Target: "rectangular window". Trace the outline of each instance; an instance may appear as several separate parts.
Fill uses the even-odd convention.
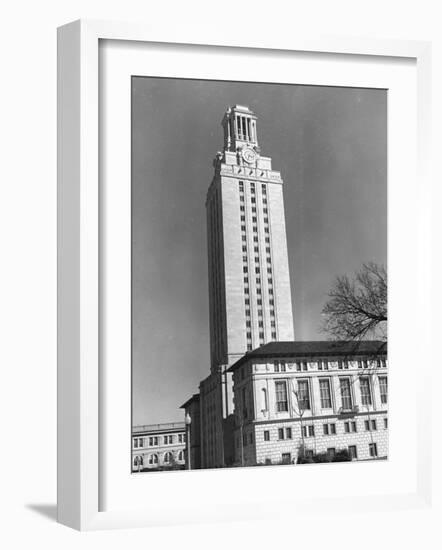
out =
[[[269,430],[265,430],[264,433],[264,441],[270,441],[270,432]]]
[[[371,420],[371,429],[373,430],[377,430],[377,425],[376,420]]]
[[[321,378],[319,381],[320,388],[320,392],[321,408],[325,409],[327,408],[331,408],[332,406],[331,399],[330,382],[328,378]]]
[[[323,434],[325,435],[329,435],[329,428],[328,424],[324,424],[323,427]]]
[[[246,226],[245,225],[241,225],[241,229],[242,231],[246,231]]]
[[[337,424],[333,423],[329,425],[331,426],[330,427],[331,435],[336,435],[336,425]]]
[[[292,429],[293,428],[290,427],[286,428],[286,439],[292,439]]]
[[[356,460],[357,458],[357,447],[354,445],[348,447],[348,450],[351,460]]]
[[[271,336],[273,340],[276,340],[277,335],[275,334],[277,333],[272,331]]]
[[[283,440],[284,438],[284,430],[283,428],[279,428],[278,431],[278,438],[279,440]]]
[[[377,444],[375,443],[370,443],[369,446],[369,453],[370,457],[374,458],[378,456]]]
[[[365,429],[366,431],[370,431],[370,424],[368,420],[366,420],[364,421]]]
[[[241,221],[244,221],[245,223],[245,215],[241,215],[240,217]]]
[[[362,377],[364,378],[360,378],[361,401],[363,405],[370,405],[373,403],[372,402],[369,379],[366,377]]]
[[[134,440],[134,448],[138,448],[138,440],[136,437]]]
[[[277,412],[283,412],[288,411],[287,388],[286,381],[275,381],[276,397]]]
[[[384,428],[387,429],[388,427],[388,419],[386,418],[384,418]]]
[[[357,432],[357,425],[356,421],[352,421],[351,424],[351,428],[352,430],[350,431],[354,432]]]
[[[388,388],[387,377],[383,376],[379,378],[379,383],[380,391],[381,403],[383,404],[387,404],[388,400]]]
[[[314,437],[315,434],[314,425],[310,425],[309,427],[308,425],[308,431],[309,437]]]
[[[280,368],[279,367],[279,363],[278,361],[274,361],[274,372],[279,372]]]
[[[351,393],[350,380],[347,378],[344,378],[340,379],[340,388],[342,404],[342,408],[345,410],[351,410],[352,408],[352,402]]]
[[[350,431],[350,423],[345,421],[344,426],[345,433],[349,433]]]

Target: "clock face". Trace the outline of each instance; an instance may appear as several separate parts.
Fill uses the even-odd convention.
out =
[[[242,151],[242,156],[244,160],[248,163],[251,163],[255,161],[256,159],[256,154],[254,150],[249,148],[244,148]]]

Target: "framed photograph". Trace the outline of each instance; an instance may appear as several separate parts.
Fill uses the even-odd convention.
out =
[[[80,530],[270,517],[312,512],[338,505],[342,514],[356,505],[361,509],[426,506],[431,496],[430,435],[427,426],[430,404],[424,388],[430,375],[429,324],[429,253],[425,243],[429,233],[429,44],[413,42],[294,38],[223,35],[207,41],[206,37],[167,36],[137,25],[82,21],[59,28],[58,91],[59,119],[59,192],[58,521]]]

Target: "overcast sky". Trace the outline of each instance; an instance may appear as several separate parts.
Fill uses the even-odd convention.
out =
[[[180,405],[198,389],[199,381],[209,374],[209,325],[205,196],[213,175],[212,159],[222,146],[221,120],[228,105],[239,104],[248,105],[258,117],[257,128],[262,155],[272,157],[273,169],[280,171],[283,179],[288,248],[296,340],[327,339],[320,331],[322,309],[330,286],[337,275],[354,272],[367,260],[386,264],[387,252],[387,92],[383,90],[151,78],[132,78],[132,165],[133,229],[132,233],[133,321],[133,424],[144,424],[182,420]]]

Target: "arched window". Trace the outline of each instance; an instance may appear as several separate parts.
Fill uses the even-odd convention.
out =
[[[267,392],[267,391],[264,387],[262,390],[262,409],[263,411],[267,411],[268,409]]]
[[[184,451],[182,450],[181,449],[178,453],[178,461],[184,461]]]
[[[149,455],[149,461],[148,459],[149,465],[154,465],[158,464],[158,455],[156,454],[153,454]]]
[[[143,466],[143,457],[141,456],[135,456],[133,462],[134,467]]]
[[[166,464],[170,464],[172,461],[172,453],[170,452],[166,452],[164,455],[164,463]]]

